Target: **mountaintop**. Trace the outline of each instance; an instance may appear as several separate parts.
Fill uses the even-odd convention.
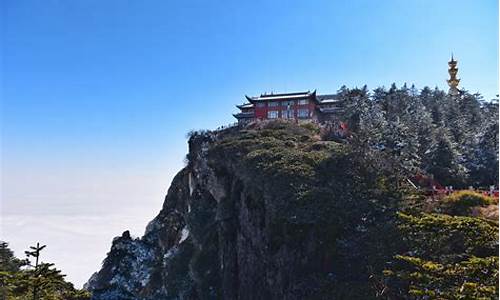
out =
[[[390,90],[342,89],[338,92],[347,103],[345,118],[352,133],[347,139],[337,139],[326,129],[313,124],[297,124],[279,121],[255,123],[246,127],[233,127],[220,131],[199,131],[190,133],[187,164],[173,179],[161,211],[148,225],[142,238],[132,238],[127,231],[115,239],[100,271],[94,274],[86,286],[95,299],[364,299],[382,298],[388,299],[438,297],[447,298],[492,298],[498,291],[498,223],[487,214],[498,209],[498,199],[472,192],[466,192],[435,198],[415,189],[406,180],[419,172],[431,176],[445,185],[453,185],[458,189],[472,185],[485,187],[498,179],[498,104],[464,92],[460,97],[451,97],[439,90],[425,89],[419,92],[405,87],[399,89],[393,86]]]

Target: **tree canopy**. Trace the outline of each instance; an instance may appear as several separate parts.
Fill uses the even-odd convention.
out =
[[[45,263],[40,260],[40,253],[44,246],[31,247],[26,253],[29,257],[33,257],[37,260],[34,264],[28,259],[21,260],[15,257],[13,252],[9,247],[7,242],[0,241],[0,298],[10,300],[86,300],[90,299],[90,294],[83,290],[75,289],[72,283],[68,282],[63,278],[66,276],[51,263]]]

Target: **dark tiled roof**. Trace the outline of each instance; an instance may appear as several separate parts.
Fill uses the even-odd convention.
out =
[[[249,108],[253,108],[254,106],[254,104],[250,103],[245,103],[241,105],[235,105],[239,108],[242,109]]]
[[[323,100],[337,99],[339,97],[335,94],[326,94],[324,95],[318,95],[316,96],[318,100],[322,101]]]
[[[248,113],[241,113],[233,114],[234,117],[238,119],[243,118],[254,118],[254,113],[252,112]]]
[[[274,94],[263,94],[257,97],[253,97],[245,96],[250,102],[255,101],[265,101],[280,100],[301,99],[308,98],[315,95],[315,91],[312,92],[309,91],[305,92],[288,93]]]

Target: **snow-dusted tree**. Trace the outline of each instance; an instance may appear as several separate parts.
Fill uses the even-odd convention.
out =
[[[458,149],[458,145],[453,142],[447,129],[445,128],[439,128],[436,133],[436,142],[428,151],[427,155],[429,156],[429,164],[426,171],[430,174],[434,175],[435,179],[442,184],[445,185],[463,186],[465,183],[466,170],[463,164],[463,159],[461,154]]]
[[[409,88],[404,84],[400,89],[393,83],[389,89],[377,88],[370,94],[366,87],[349,89],[344,86],[338,92],[339,97],[345,104],[344,116],[353,134],[351,142],[366,155],[375,155],[374,151],[384,153],[384,157],[390,158],[388,162],[408,176],[417,172],[423,172],[434,176],[443,184],[453,184],[462,187],[479,184],[484,185],[498,177],[498,172],[493,168],[498,160],[498,148],[494,145],[498,137],[498,103],[494,101],[484,101],[479,94],[472,94],[462,90],[459,96],[451,96],[442,90],[425,87],[419,93],[414,86]]]
[[[473,150],[473,155],[469,161],[470,177],[473,181],[474,185],[486,187],[492,185],[498,185],[499,175],[498,176],[499,154],[499,150],[498,146],[499,142],[498,118],[495,121],[488,124],[487,126],[478,138],[478,142]]]

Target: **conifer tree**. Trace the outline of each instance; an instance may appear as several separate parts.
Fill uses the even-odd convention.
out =
[[[34,264],[29,259],[23,260],[16,258],[6,242],[0,242],[0,299],[30,300],[34,299],[61,300],[86,300],[90,299],[90,295],[87,291],[75,289],[72,284],[64,280],[65,276],[51,263],[46,263],[41,261],[41,252],[46,246],[42,246],[38,243],[25,252],[28,257],[34,259]]]

